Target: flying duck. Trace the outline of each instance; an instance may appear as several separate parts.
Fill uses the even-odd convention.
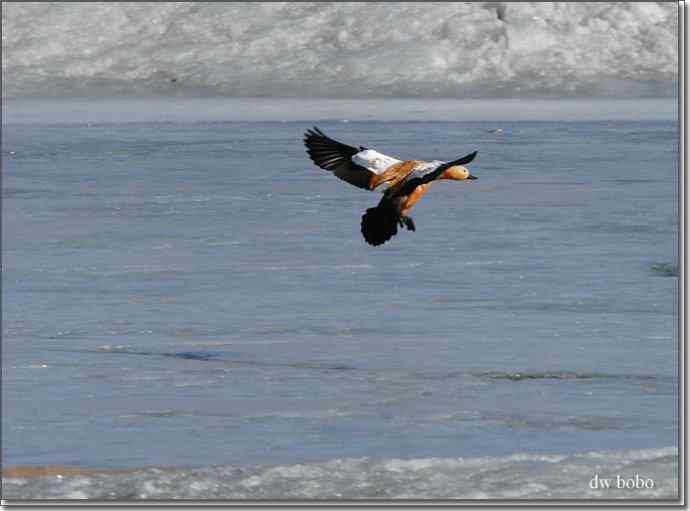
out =
[[[316,127],[306,131],[304,140],[309,156],[316,165],[331,172],[341,179],[362,189],[373,190],[383,183],[390,183],[377,207],[367,209],[361,219],[361,231],[366,242],[374,246],[381,245],[397,234],[398,226],[415,231],[413,219],[405,215],[427,190],[433,181],[438,179],[471,180],[477,179],[463,166],[469,163],[477,156],[477,151],[451,162],[412,160],[402,161],[361,146],[356,148],[330,138]]]

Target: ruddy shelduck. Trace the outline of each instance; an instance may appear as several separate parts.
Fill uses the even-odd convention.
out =
[[[367,243],[376,246],[383,244],[396,234],[399,226],[415,232],[413,219],[405,215],[427,190],[434,181],[440,179],[461,180],[472,180],[476,179],[464,165],[470,163],[477,155],[476,151],[457,160],[447,162],[441,161],[399,160],[362,146],[356,148],[332,139],[315,127],[306,131],[304,140],[309,156],[316,165],[331,172],[341,179],[362,189],[373,190],[384,183],[389,183],[377,207],[367,209],[362,217],[361,231]]]

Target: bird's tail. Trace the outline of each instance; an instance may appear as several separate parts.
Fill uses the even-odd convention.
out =
[[[398,216],[393,209],[379,205],[377,207],[367,209],[362,217],[361,224],[361,231],[366,242],[374,246],[381,245],[397,234]]]

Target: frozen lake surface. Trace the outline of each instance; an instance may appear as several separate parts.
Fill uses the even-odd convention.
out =
[[[677,490],[678,211],[677,124],[671,119],[569,120],[476,120],[425,119],[422,102],[417,116],[371,119],[361,112],[344,122],[335,115],[249,120],[206,118],[97,119],[8,117],[3,128],[3,376],[2,395],[3,467],[65,465],[84,468],[84,474],[4,479],[4,497],[198,498],[365,497],[463,498],[585,496],[620,497],[673,496]],[[476,182],[438,182],[412,211],[418,231],[401,233],[379,249],[368,246],[359,235],[360,215],[380,198],[341,182],[311,164],[302,146],[303,131],[315,124],[336,139],[373,148],[399,158],[450,159],[478,150],[472,169]],[[654,490],[594,491],[587,485],[597,471],[601,476],[654,477]]]

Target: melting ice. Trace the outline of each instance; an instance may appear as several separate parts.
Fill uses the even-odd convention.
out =
[[[3,96],[152,95],[214,95],[302,97],[408,97],[675,96],[677,69],[677,7],[672,3],[367,3],[10,3],[3,6],[2,29]]]

